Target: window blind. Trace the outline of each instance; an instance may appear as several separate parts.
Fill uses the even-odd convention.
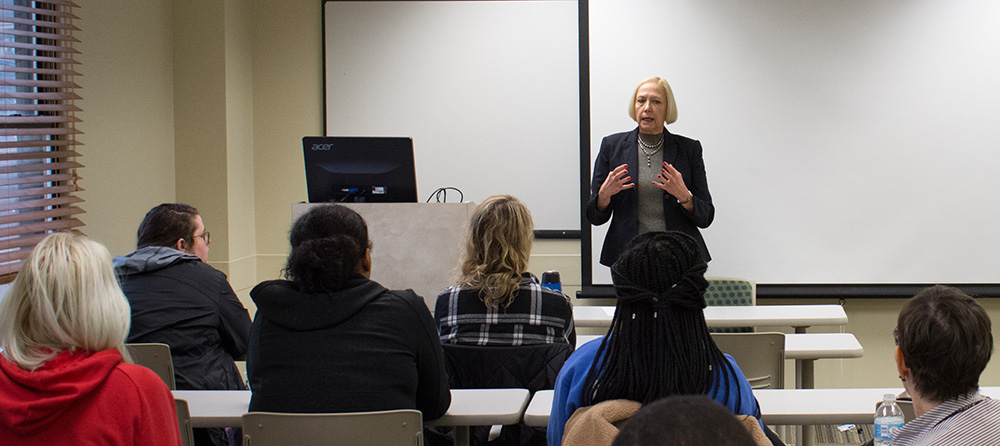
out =
[[[85,211],[76,205],[84,200],[74,194],[82,189],[77,185],[79,168],[76,135],[81,134],[75,127],[80,120],[74,115],[79,109],[73,102],[80,98],[74,91],[80,87],[74,82],[77,53],[73,9],[79,7],[69,0],[0,0],[0,283],[11,281],[32,248],[49,232],[60,230],[75,230],[84,224],[75,217]]]

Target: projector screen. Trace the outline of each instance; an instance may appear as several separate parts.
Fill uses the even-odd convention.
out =
[[[462,191],[465,201],[479,202],[493,194],[511,194],[522,200],[532,212],[536,229],[578,230],[580,226],[580,160],[578,30],[577,2],[561,1],[327,1],[325,7],[326,132],[328,136],[405,136],[413,139],[419,201],[423,202],[439,187],[455,187]],[[448,191],[448,202],[458,202],[459,193]]]
[[[701,141],[716,214],[714,223],[702,232],[713,257],[707,275],[741,277],[765,283],[998,283],[1000,236],[995,228],[1000,216],[1000,137],[997,123],[1000,113],[1000,1],[855,1],[589,0],[591,124],[591,159],[596,158],[602,136],[635,128],[626,111],[630,94],[641,79],[656,75],[669,80],[678,103],[679,119],[667,129]],[[593,228],[591,265],[594,284],[611,283],[607,267],[597,264],[606,226]]]
[[[716,212],[715,221],[703,234],[713,257],[707,274],[748,278],[764,284],[996,283],[1000,239],[992,227],[1000,218],[1000,174],[1000,137],[995,126],[1000,112],[1000,2],[972,0],[864,1],[780,0],[582,0],[584,33],[578,33],[577,1],[330,1],[325,4],[326,134],[341,136],[412,136],[420,201],[438,187],[455,186],[474,202],[496,193],[511,193],[529,204],[537,229],[581,229],[584,285],[610,283],[608,269],[597,263],[606,227],[581,226],[581,191],[604,136],[636,127],[626,113],[631,93],[639,80],[656,74],[670,81],[678,103],[679,119],[668,130],[701,141]],[[579,70],[578,44],[590,45],[584,71]],[[590,129],[588,142],[580,139],[581,127]]]

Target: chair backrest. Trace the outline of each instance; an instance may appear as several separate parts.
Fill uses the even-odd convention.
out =
[[[167,385],[171,390],[175,390],[175,384],[174,371],[169,347],[167,344],[155,343],[128,343],[126,346],[134,363],[148,368],[155,372]]]
[[[363,446],[371,445],[390,446],[423,446],[423,429],[421,412],[416,410],[393,410],[388,411],[323,414],[301,414],[258,412],[250,412],[242,416],[243,446],[291,445],[302,446],[322,445]]]
[[[469,346],[450,344],[442,345],[451,388],[525,388],[532,392],[553,388],[559,371],[565,361],[573,351],[573,347],[564,343],[555,343],[510,347],[488,346]]]
[[[442,345],[451,388],[526,388],[533,394],[540,390],[553,389],[558,374],[562,366],[574,349],[571,345],[564,343],[554,343],[512,347],[498,346],[468,346],[452,344]],[[515,446],[524,445],[545,444],[545,428],[530,428],[522,424],[504,426],[494,440],[490,442],[490,429],[483,427],[473,427],[470,431],[470,445],[480,445]]]
[[[780,389],[784,387],[784,362],[785,338],[783,333],[764,332],[762,333],[713,333],[711,336],[720,350],[732,356],[754,389]]]
[[[756,286],[755,282],[749,280],[737,278],[711,277],[705,277],[709,284],[704,296],[708,306],[751,306],[756,305]],[[738,333],[753,332],[753,327],[738,327],[736,328],[714,328],[709,330],[714,333]]]
[[[194,446],[194,440],[189,408],[186,400],[180,399],[175,399],[175,404],[177,413],[179,429],[182,442],[182,446]]]

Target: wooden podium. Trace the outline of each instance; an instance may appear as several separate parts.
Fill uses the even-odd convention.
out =
[[[412,289],[425,300],[429,309],[433,312],[437,294],[454,284],[458,276],[459,256],[463,249],[464,238],[467,224],[475,207],[473,202],[462,203],[339,203],[356,211],[366,220],[372,245],[372,279],[390,289]],[[319,204],[297,203],[292,206],[292,223],[310,208]]]

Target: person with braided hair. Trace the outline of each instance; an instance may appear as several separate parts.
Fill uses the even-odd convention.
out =
[[[370,279],[372,265],[367,225],[358,213],[342,205],[328,204],[313,207],[295,222],[290,233],[291,250],[284,273],[287,280],[266,281],[254,287],[250,294],[257,307],[250,335],[247,368],[252,394],[249,410],[302,413],[348,412],[407,409],[421,410],[424,420],[437,419],[445,413],[451,401],[441,345],[432,317],[423,299],[411,290],[388,290]]]
[[[707,395],[736,414],[760,418],[760,410],[749,383],[731,356],[723,354],[711,339],[702,310],[706,305],[703,295],[708,284],[704,276],[707,266],[702,258],[698,242],[684,232],[646,232],[634,238],[611,268],[612,277],[618,299],[615,315],[607,335],[583,345],[566,361],[557,379],[547,433],[548,445],[561,445],[565,424],[577,410],[606,401],[624,399],[646,404],[671,395]]]

